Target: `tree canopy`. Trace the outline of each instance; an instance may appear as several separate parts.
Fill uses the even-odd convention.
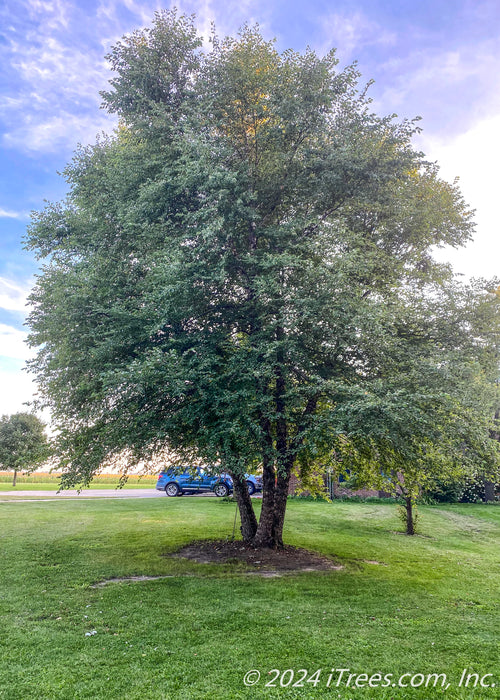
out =
[[[349,414],[344,435],[350,435],[337,452],[338,468],[355,474],[357,483],[371,485],[404,497],[408,511],[408,534],[412,534],[411,506],[423,490],[431,490],[437,481],[444,483],[480,474],[498,479],[498,449],[490,433],[498,400],[498,349],[499,329],[498,299],[494,289],[486,292],[487,282],[479,280],[466,285],[448,281],[440,286],[440,294],[418,300],[412,291],[409,300],[399,300],[400,309],[392,317],[391,343],[386,343],[378,375],[365,382],[366,399],[357,404],[351,403],[342,408]]]
[[[43,422],[35,415],[21,412],[9,416],[5,415],[0,418],[0,465],[4,468],[13,472],[13,485],[16,486],[17,473],[21,470],[31,471],[49,458],[49,446]]]
[[[132,460],[170,451],[184,461],[219,465],[233,475],[245,539],[264,546],[280,546],[290,473],[299,467],[305,476],[334,450],[377,445],[378,452],[402,457],[444,439],[461,446],[466,434],[455,435],[457,406],[464,408],[463,384],[490,371],[481,360],[485,336],[467,314],[467,298],[478,294],[453,282],[450,269],[431,258],[434,246],[465,244],[471,237],[474,222],[457,186],[440,180],[437,167],[411,146],[418,123],[374,115],[355,65],[338,71],[334,50],[321,58],[313,50],[280,52],[253,27],[244,27],[236,38],[211,36],[211,51],[204,51],[192,18],[158,12],[151,27],[121,39],[108,57],[115,74],[103,96],[104,108],[120,117],[117,132],[77,151],[64,173],[70,188],[66,201],[50,205],[34,217],[26,244],[47,260],[31,296],[31,344],[40,348],[32,367],[59,431],[59,447],[67,485],[89,480],[103,461],[126,451]],[[242,475],[256,465],[263,465],[263,510],[258,523]],[[487,402],[478,400],[467,416],[476,438],[484,428]],[[451,307],[456,310],[457,324],[442,317]]]

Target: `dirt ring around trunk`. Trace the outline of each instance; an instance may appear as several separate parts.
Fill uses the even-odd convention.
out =
[[[240,541],[224,541],[204,540],[190,543],[179,550],[171,554],[171,556],[184,558],[203,564],[215,563],[224,564],[230,563],[245,565],[249,569],[248,573],[260,574],[269,577],[287,573],[342,570],[344,566],[333,559],[315,552],[300,548],[287,545],[281,549],[255,548]]]

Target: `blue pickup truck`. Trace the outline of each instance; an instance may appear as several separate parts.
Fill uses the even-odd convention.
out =
[[[217,474],[213,471],[202,467],[192,468],[185,467],[181,468],[164,470],[159,475],[156,486],[156,490],[165,491],[166,495],[171,497],[180,496],[186,493],[202,493],[211,492],[220,497],[228,496],[233,490],[233,483],[231,477],[227,474]],[[246,473],[245,478],[250,495],[262,489],[262,477]]]

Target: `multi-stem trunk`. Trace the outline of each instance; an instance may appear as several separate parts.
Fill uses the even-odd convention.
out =
[[[284,384],[278,371],[275,396],[278,418],[276,422],[276,449],[273,451],[273,437],[270,421],[266,418],[261,417],[260,424],[263,440],[262,444],[263,460],[263,493],[261,514],[257,530],[253,542],[255,546],[277,548],[283,547],[283,530],[290,479],[297,453],[302,443],[304,430],[308,419],[316,409],[318,397],[314,396],[310,397],[304,409],[303,416],[292,438],[288,439],[288,428],[285,418]],[[278,465],[274,463],[272,455],[276,454]]]
[[[278,349],[278,360],[275,370],[275,383],[274,398],[276,414],[276,455],[278,463],[276,468],[271,456],[272,450],[272,436],[270,420],[265,419],[261,420],[261,428],[263,436],[264,467],[263,480],[263,500],[261,514],[256,534],[253,542],[256,547],[283,548],[283,529],[291,470],[293,465],[288,453],[288,428],[285,413],[286,409],[285,400],[286,387],[282,369],[283,363],[283,351]],[[277,328],[277,341],[283,340],[283,329]]]
[[[286,469],[285,473],[278,472],[277,477],[274,476],[275,472],[274,466],[264,473],[263,484],[263,494],[261,515],[253,543],[257,547],[265,547],[277,549],[283,547],[283,528],[286,510],[289,483],[290,479],[290,469]]]

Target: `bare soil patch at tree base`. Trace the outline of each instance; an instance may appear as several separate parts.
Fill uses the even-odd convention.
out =
[[[249,572],[266,576],[278,575],[285,573],[338,570],[345,568],[342,564],[330,558],[308,550],[291,546],[286,546],[280,549],[255,548],[240,541],[221,541],[205,540],[191,543],[176,552],[171,556],[186,558],[199,563],[232,563],[244,566],[250,570]]]

